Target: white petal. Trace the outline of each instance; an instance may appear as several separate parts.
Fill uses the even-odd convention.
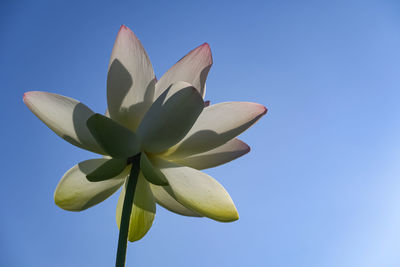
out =
[[[195,212],[187,208],[181,204],[171,196],[168,192],[169,191],[171,192],[170,188],[167,187],[169,186],[159,186],[152,184],[150,184],[151,189],[153,193],[155,199],[158,204],[170,211],[181,215],[195,217],[202,217],[202,216]]]
[[[114,193],[124,183],[129,171],[127,167],[119,176],[105,181],[95,182],[91,182],[87,180],[86,176],[108,160],[106,159],[91,159],[82,162],[76,165],[66,172],[56,188],[54,195],[55,203],[63,209],[71,211],[79,211],[84,210],[101,202]]]
[[[180,158],[208,151],[222,145],[235,137],[247,129],[252,125],[267,112],[267,109],[262,105],[256,103],[246,102],[226,102],[209,106],[204,109],[187,135],[176,145],[168,150],[164,156],[170,156],[174,158]]]
[[[100,154],[104,154],[104,152],[98,145],[90,133],[87,127],[86,122],[89,117],[94,114],[93,111],[86,106],[75,99],[52,93],[34,91],[24,93],[23,101],[34,114],[52,130],[58,135],[70,143],[81,148]]]
[[[141,43],[131,30],[124,26],[121,27],[114,45],[110,61],[107,82],[107,95],[108,107],[111,118],[119,122],[134,131],[135,131],[145,113],[153,102],[155,86],[155,77],[151,63]]]
[[[227,222],[238,220],[238,214],[235,206],[231,198],[223,186],[210,176],[198,170],[176,164],[169,162],[159,160],[156,164],[166,177],[169,183],[169,187],[163,187],[170,192],[167,192],[172,196],[180,203],[189,209],[194,211],[202,215],[218,221]]]
[[[175,158],[171,157],[167,159],[175,162],[179,164],[200,170],[210,168],[224,164],[233,160],[249,152],[251,148],[245,143],[240,140],[235,138],[220,146],[214,149],[199,154],[195,154],[187,157],[181,158]]]
[[[204,107],[204,102],[194,87],[185,82],[178,82],[170,86],[152,105],[144,117],[138,129],[137,134],[140,138],[142,142],[142,148],[146,151],[152,153],[159,153],[178,143],[188,132],[191,128],[200,114]]]
[[[206,42],[190,52],[184,57],[180,60],[164,74],[156,84],[156,98],[160,95],[172,84],[178,81],[183,81],[187,82],[191,84],[198,90],[200,94],[204,97],[205,91],[205,82],[209,71],[213,63],[211,51],[209,46]]]
[[[155,201],[149,186],[149,184],[145,179],[141,173],[138,178],[138,179],[134,196],[134,201],[131,214],[130,221],[128,240],[132,242],[139,240],[146,234],[151,227],[154,219],[156,210]],[[118,227],[120,227],[121,218],[123,205],[125,194],[125,185],[121,191],[117,206],[116,217]]]

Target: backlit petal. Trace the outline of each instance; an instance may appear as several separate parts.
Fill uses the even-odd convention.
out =
[[[129,229],[128,240],[132,242],[139,240],[146,234],[151,227],[154,219],[156,210],[155,201],[152,193],[150,189],[149,184],[143,176],[144,175],[140,174],[137,183],[134,197],[134,201],[131,214],[130,221]],[[116,217],[118,227],[120,227],[121,218],[123,205],[125,194],[125,186],[123,186],[120,195],[117,206]]]
[[[202,215],[218,221],[227,222],[238,220],[238,214],[235,206],[231,198],[223,186],[210,176],[198,170],[169,162],[158,160],[157,165],[166,177],[169,183],[169,186],[163,188],[169,191],[168,193],[184,206]]]
[[[101,202],[114,193],[124,182],[129,172],[128,167],[119,175],[115,178],[99,182],[91,182],[87,180],[86,175],[90,173],[108,160],[106,159],[91,159],[82,162],[76,165],[66,172],[56,188],[54,195],[55,203],[63,209],[71,211],[79,211],[84,210]]]
[[[167,71],[160,79],[156,84],[156,98],[160,95],[172,84],[178,81],[183,81],[187,82],[191,84],[198,90],[200,94],[204,97],[205,91],[205,84],[208,73],[213,63],[211,51],[209,46],[206,42],[190,52]]]
[[[75,99],[52,93],[32,91],[24,94],[24,102],[32,112],[52,130],[58,135],[70,143],[81,148],[100,154],[104,154],[104,152],[98,145],[88,130],[86,123],[87,119],[95,113],[86,106]]]
[[[137,134],[140,138],[142,143],[142,148],[146,151],[152,153],[159,153],[178,143],[188,132],[191,128],[200,114],[204,107],[204,103],[201,96],[200,96],[195,88],[186,82],[177,82],[171,86],[154,102],[144,117],[138,129]]]
[[[187,208],[181,204],[171,196],[167,191],[171,192],[171,189],[167,186],[159,186],[152,184],[150,184],[151,189],[153,193],[155,199],[158,204],[170,211],[181,215],[195,217],[202,217],[201,215]]]
[[[148,56],[139,40],[129,28],[121,26],[113,48],[109,66],[107,81],[107,95],[108,107],[111,118],[119,122],[134,131],[135,131],[145,113],[153,102],[155,86],[155,77],[151,63]]]
[[[204,109],[187,135],[176,145],[168,150],[165,154],[175,158],[182,158],[208,151],[224,144],[238,135],[247,129],[252,125],[267,112],[267,109],[262,105],[256,103],[246,102],[226,102],[209,106]]]
[[[179,164],[200,170],[215,167],[224,164],[233,160],[249,152],[251,148],[246,144],[240,140],[235,138],[220,146],[214,149],[198,154],[191,155],[183,158],[166,158]]]

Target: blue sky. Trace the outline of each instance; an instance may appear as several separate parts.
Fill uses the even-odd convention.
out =
[[[228,101],[252,101],[264,104],[269,110],[268,114],[240,137],[252,147],[252,152],[232,163],[205,171],[222,183],[231,195],[239,211],[240,220],[230,224],[178,216],[158,207],[154,226],[142,241],[128,245],[128,266],[302,266],[309,267],[400,266],[400,92],[400,5],[395,1],[84,1],[4,1],[0,3],[1,98],[2,129],[1,133],[2,191],[0,195],[0,266],[114,266],[118,233],[115,221],[116,195],[95,207],[81,213],[73,213],[62,210],[53,203],[53,192],[64,172],[77,163],[96,156],[71,145],[59,138],[35,117],[22,102],[23,92],[33,90],[50,91],[78,99],[99,113],[106,109],[106,75],[109,56],[120,25],[125,24],[135,32],[146,48],[158,77],[191,49],[204,42],[208,42],[213,52],[214,63],[207,82],[207,98],[213,103]]]

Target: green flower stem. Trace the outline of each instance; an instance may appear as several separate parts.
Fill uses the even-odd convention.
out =
[[[134,199],[134,195],[140,170],[140,153],[130,159],[129,162],[132,162],[132,165],[129,177],[127,179],[127,184],[125,190],[126,190],[125,194],[120,225],[120,228],[116,261],[116,267],[124,267],[126,258],[127,242],[129,230],[129,226],[132,207]]]

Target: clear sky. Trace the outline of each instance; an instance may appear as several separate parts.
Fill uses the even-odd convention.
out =
[[[111,50],[120,25],[125,24],[137,34],[148,53],[158,77],[191,49],[204,42],[209,42],[215,59],[207,83],[207,98],[213,103],[228,101],[252,101],[261,103],[268,107],[269,113],[240,137],[253,148],[249,154],[231,163],[205,171],[222,183],[232,196],[240,215],[239,221],[227,224],[179,216],[158,207],[154,226],[142,241],[128,244],[128,266],[191,266],[356,267],[400,267],[400,5],[397,1],[211,1],[0,1],[0,26],[1,136],[0,266],[26,267],[114,266],[118,233],[115,221],[116,195],[85,212],[73,213],[62,210],[53,203],[53,192],[64,172],[77,163],[95,155],[75,147],[59,138],[35,117],[22,102],[23,92],[33,90],[50,91],[78,99],[99,113],[106,109],[106,73]]]

